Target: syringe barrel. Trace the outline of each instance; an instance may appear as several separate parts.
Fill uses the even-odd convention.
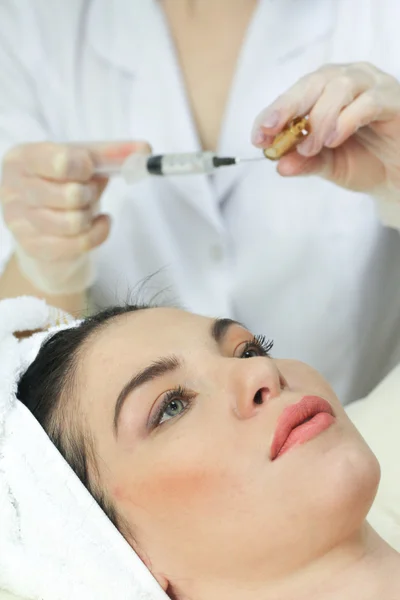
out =
[[[134,183],[151,175],[166,176],[200,174],[209,174],[213,172],[215,168],[213,160],[216,155],[212,152],[196,152],[194,153],[176,153],[157,155],[153,155],[133,154],[126,159],[121,168],[121,174],[127,183]]]
[[[151,157],[148,162],[148,169],[150,173],[172,176],[174,175],[195,174],[209,174],[213,172],[215,167],[213,161],[215,154],[212,152],[196,152],[194,153],[173,153]],[[160,159],[160,171],[158,174],[151,169],[151,162]]]

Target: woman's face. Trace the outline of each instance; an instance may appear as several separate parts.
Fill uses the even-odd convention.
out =
[[[161,573],[170,581],[235,577],[255,581],[259,578],[284,576],[358,530],[372,502],[379,478],[379,468],[374,457],[350,422],[331,388],[317,372],[297,361],[274,359],[266,356],[266,343],[257,339],[241,325],[225,320],[217,322],[175,309],[160,308],[131,313],[116,318],[89,342],[78,372],[80,403],[94,440],[101,484],[120,514],[131,527],[135,540],[131,541],[153,572]],[[316,395],[329,403],[334,417],[319,415],[323,431],[311,428],[308,442],[304,433],[293,434],[291,447],[272,461],[273,441],[279,422],[290,422],[296,410],[287,408]]]

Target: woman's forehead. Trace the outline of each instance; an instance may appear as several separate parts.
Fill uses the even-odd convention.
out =
[[[98,406],[109,406],[109,399],[116,397],[132,376],[158,361],[178,356],[182,362],[187,360],[191,352],[196,352],[196,347],[207,343],[209,332],[214,320],[177,309],[169,308],[152,308],[125,314],[118,316],[89,341],[79,363],[79,380],[84,386],[86,393],[85,404],[89,406],[94,398],[95,411],[98,412]]]
[[[174,341],[178,343],[184,342],[184,340],[197,339],[201,336],[206,336],[213,321],[212,319],[194,314],[177,308],[162,307],[145,309],[120,315],[114,319],[93,338],[91,353],[111,355],[116,352],[135,349],[141,352],[151,349],[162,348]]]
[[[184,329],[189,326],[196,330],[209,328],[212,319],[194,314],[190,312],[177,308],[169,307],[157,307],[144,309],[122,315],[114,319],[110,325],[114,329],[116,336],[121,336],[124,330],[128,330],[134,332],[138,335],[146,335],[148,331],[157,331],[159,335],[172,330],[176,332]]]
[[[81,362],[81,373],[100,375],[102,380],[105,376],[114,377],[113,369],[121,375],[135,368],[142,369],[153,362],[165,359],[178,357],[181,362],[188,362],[190,355],[195,361],[203,351],[212,351],[218,345],[225,343],[235,343],[243,337],[244,328],[238,323],[229,319],[215,319],[197,315],[180,309],[163,307],[140,310],[117,316],[94,336],[88,346]]]

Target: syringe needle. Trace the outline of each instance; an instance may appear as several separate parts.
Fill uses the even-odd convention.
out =
[[[226,166],[234,165],[238,164],[242,162],[257,161],[265,161],[265,157],[262,155],[257,157],[244,158],[238,157],[223,157],[215,156],[213,159],[213,164],[215,168]]]
[[[237,164],[243,162],[263,161],[265,161],[265,157],[263,156],[259,156],[257,157],[252,157],[248,158],[236,157],[235,160]]]

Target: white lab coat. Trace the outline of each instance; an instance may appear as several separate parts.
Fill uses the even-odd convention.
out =
[[[275,165],[266,161],[220,170],[211,178],[200,176],[165,180],[151,179],[130,188],[121,181],[113,181],[103,198],[103,208],[113,216],[112,235],[96,254],[100,274],[91,294],[100,307],[126,298],[141,280],[156,272],[141,294],[141,298],[165,289],[164,298],[204,314],[235,317],[253,330],[275,339],[275,355],[295,357],[313,365],[330,380],[344,402],[366,395],[400,359],[400,238],[398,232],[381,224],[375,202],[365,195],[349,193],[317,178],[283,179],[275,173]],[[18,142],[44,140],[92,140],[147,139],[156,152],[199,150],[199,144],[173,48],[159,4],[154,0],[2,0],[0,7],[0,153]],[[300,77],[328,62],[370,61],[394,75],[400,75],[399,3],[395,0],[260,0],[242,50],[224,121],[218,150],[221,155],[255,156],[259,152],[250,145],[250,130],[256,114]],[[12,249],[12,239],[0,223],[0,253],[4,263]]]

